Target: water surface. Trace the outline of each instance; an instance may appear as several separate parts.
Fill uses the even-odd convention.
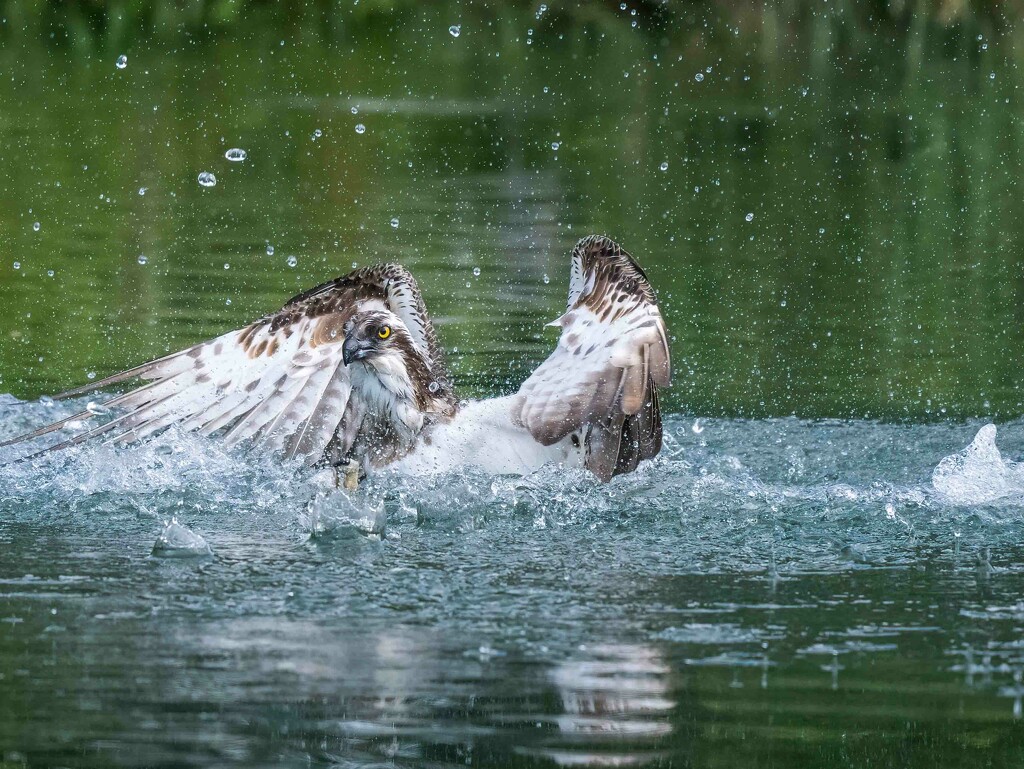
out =
[[[456,476],[414,480],[383,476],[351,498],[324,494],[296,470],[221,451],[206,440],[169,433],[132,452],[97,446],[5,468],[0,537],[4,555],[0,600],[0,743],[32,765],[403,765],[701,765],[872,765],[900,758],[904,765],[1016,765],[1024,753],[1021,725],[1021,525],[1024,471],[1000,458],[985,430],[973,451],[945,460],[932,479],[933,457],[972,438],[973,426],[887,426],[875,423],[715,420],[697,423],[672,416],[663,457],[606,486],[552,468],[524,479]],[[173,519],[204,540],[208,551],[153,550],[160,531]],[[1024,440],[1024,422],[1001,430],[1005,442]],[[5,419],[46,408],[8,404]]]

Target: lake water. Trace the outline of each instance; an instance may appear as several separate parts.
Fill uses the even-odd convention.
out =
[[[595,230],[617,238],[648,270],[672,333],[675,381],[666,398],[666,448],[657,460],[606,486],[550,468],[524,479],[464,475],[419,481],[382,475],[352,499],[324,495],[306,474],[173,431],[132,450],[93,446],[0,469],[0,768],[26,766],[821,766],[1017,766],[1024,762],[1024,470],[1007,459],[1024,455],[1024,296],[1022,81],[1011,43],[984,28],[941,34],[864,31],[829,18],[782,32],[765,18],[631,28],[628,17],[471,11],[444,5],[389,21],[350,14],[337,29],[258,25],[228,34],[133,40],[88,49],[8,35],[0,53],[0,393],[0,439],[71,412],[34,399],[245,324],[302,289],[368,262],[400,260],[418,276],[465,396],[510,393],[550,349],[566,289],[568,248]]]

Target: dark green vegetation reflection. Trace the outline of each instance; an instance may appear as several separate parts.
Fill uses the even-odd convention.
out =
[[[714,9],[657,16],[593,4],[575,8],[411,6],[391,16],[375,4],[282,18],[260,5],[228,23],[148,20],[157,31],[100,35],[10,3],[3,24],[0,90],[0,389],[31,398],[211,336],[277,307],[292,293],[364,263],[401,260],[419,276],[466,395],[512,391],[554,342],[541,325],[558,313],[566,290],[566,253],[577,237],[595,230],[614,236],[641,259],[658,289],[673,333],[677,374],[668,409],[711,415],[830,415],[912,420],[1021,413],[1023,215],[1018,181],[1024,169],[1024,138],[1014,25],[982,13],[876,18],[841,7],[826,13]],[[249,153],[241,164],[223,157],[234,146]],[[215,174],[216,187],[196,183],[203,170]]]

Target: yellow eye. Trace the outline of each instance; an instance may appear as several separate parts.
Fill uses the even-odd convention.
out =
[[[386,325],[381,327],[378,331],[378,337],[383,340],[389,338],[391,334],[391,327]]]

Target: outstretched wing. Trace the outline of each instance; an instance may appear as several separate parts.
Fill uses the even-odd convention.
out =
[[[0,444],[4,446],[36,438],[103,414],[116,413],[110,420],[46,449],[62,448],[104,435],[114,442],[134,442],[173,424],[208,435],[224,429],[229,446],[247,440],[312,464],[320,459],[336,431],[343,439],[342,451],[348,450],[366,410],[352,384],[342,356],[345,323],[356,313],[371,309],[387,309],[400,317],[409,329],[414,343],[432,366],[434,378],[447,380],[441,350],[417,285],[410,273],[399,265],[390,264],[360,269],[292,298],[281,310],[238,330],[57,396],[61,399],[95,391],[129,380],[142,380],[148,383],[72,416]]]
[[[562,328],[557,348],[523,384],[513,402],[512,421],[527,428],[537,441],[547,446],[577,432],[586,445],[586,466],[602,480],[633,470],[641,459],[652,457],[660,451],[662,434],[658,389],[670,383],[670,358],[666,329],[654,293],[642,269],[618,244],[603,236],[590,236],[578,242],[573,251],[567,312],[551,324]]]

